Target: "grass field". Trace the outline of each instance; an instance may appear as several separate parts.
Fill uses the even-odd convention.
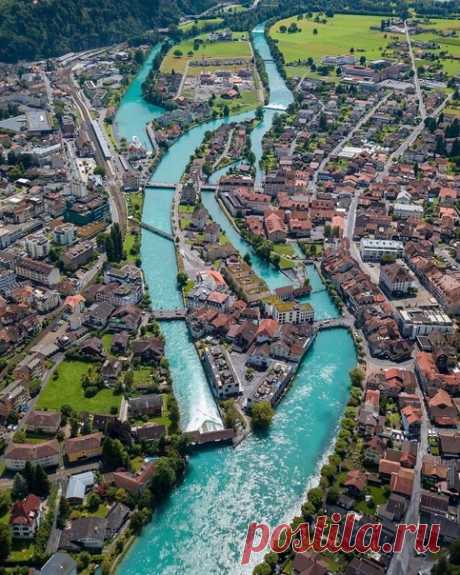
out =
[[[199,32],[199,30],[208,25],[219,24],[223,22],[223,18],[211,18],[207,19],[199,20],[180,24],[178,28],[184,32],[189,32],[187,31],[191,30],[195,25]]]
[[[380,59],[392,37],[389,33],[387,37],[378,29],[371,31],[371,27],[379,28],[381,20],[379,16],[345,15],[336,15],[332,18],[327,18],[324,24],[322,20],[316,23],[313,18],[309,19],[305,18],[298,20],[296,16],[276,22],[270,29],[270,36],[278,42],[278,47],[283,54],[287,65],[286,69],[288,76],[299,75],[306,75],[320,78],[318,74],[310,71],[306,65],[297,67],[292,65],[312,58],[317,65],[321,63],[321,59],[326,56],[347,55],[352,48],[358,61],[362,55],[368,60]],[[280,32],[282,26],[289,27],[293,22],[302,30],[296,33]],[[333,78],[321,77],[326,80]]]
[[[166,73],[174,71],[183,73],[187,64],[191,59],[212,58],[238,58],[251,59],[251,52],[247,34],[243,32],[233,32],[234,41],[210,42],[208,39],[208,34],[202,34],[196,37],[202,40],[203,42],[198,49],[194,52],[194,38],[188,39],[180,43],[173,46],[166,55],[161,65],[160,71]],[[175,56],[174,53],[178,50],[182,52],[182,56]]]
[[[439,55],[440,52],[449,52],[446,56],[441,58],[442,69],[450,76],[460,74],[460,60],[454,58],[460,58],[460,37],[444,37],[439,33],[449,33],[454,32],[460,35],[460,20],[432,19],[422,24],[422,27],[428,31],[426,32],[412,36],[412,42],[435,42],[440,45],[440,49],[430,49],[429,51]],[[431,63],[418,60],[417,65],[428,65]]]
[[[104,389],[98,392],[94,397],[88,398],[84,396],[83,389],[80,383],[81,377],[86,374],[92,364],[78,361],[65,361],[57,367],[58,379],[51,378],[44,389],[40,394],[36,407],[38,409],[46,409],[59,411],[63,405],[69,405],[78,413],[84,411],[101,414],[110,413],[111,407],[116,407],[118,410],[121,400],[121,396],[114,395],[112,391],[108,389]]]

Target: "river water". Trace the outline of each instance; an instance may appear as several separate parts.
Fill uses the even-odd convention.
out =
[[[353,342],[347,331],[338,329],[320,333],[303,363],[289,392],[279,406],[269,432],[263,436],[251,436],[235,449],[225,447],[203,450],[191,456],[185,480],[162,506],[123,560],[118,570],[122,575],[235,575],[251,572],[238,565],[248,522],[264,520],[273,525],[298,513],[302,498],[333,438],[348,395],[348,372],[356,362]],[[183,322],[167,322],[161,325],[166,338],[166,350],[170,365],[184,429],[196,429],[204,423],[220,425],[220,418],[198,357]],[[181,305],[181,297],[176,288],[176,262],[173,244],[159,236],[143,232],[141,253],[144,271],[154,308],[168,308]],[[162,109],[148,104],[142,99],[141,88],[157,49],[155,48],[123,98],[115,121],[118,134],[128,139],[137,136],[145,145],[149,145],[145,130],[145,123],[163,113]],[[225,120],[219,119],[193,129],[179,139],[163,158],[153,176],[156,181],[178,182],[191,155],[200,144],[206,131],[215,129]],[[146,189],[143,220],[166,230],[170,229],[171,190]],[[314,292],[309,298],[319,318],[335,316],[337,312],[314,269],[308,269]],[[251,249],[233,229],[212,195],[205,193],[202,200],[215,220],[224,228],[233,244],[244,254]],[[272,61],[266,61],[271,91],[270,104],[288,105],[293,98]],[[251,251],[254,269],[272,288],[289,283],[284,275],[255,257]],[[259,126],[252,133],[252,144],[257,160],[261,157],[262,136],[271,126],[275,111],[267,108]],[[265,61],[271,58],[263,33],[263,26],[257,26],[253,32],[254,46]],[[252,118],[250,112],[226,121]]]

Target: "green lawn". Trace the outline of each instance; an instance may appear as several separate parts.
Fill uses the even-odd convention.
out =
[[[65,361],[57,367],[58,379],[51,378],[48,383],[40,394],[36,407],[38,409],[46,409],[59,411],[63,405],[69,405],[77,412],[86,411],[92,413],[110,413],[112,407],[120,408],[121,396],[114,395],[110,389],[104,389],[98,392],[96,396],[89,398],[84,397],[83,389],[80,384],[81,377],[89,370],[92,364],[78,361]]]
[[[251,52],[249,44],[247,40],[247,33],[243,33],[233,32],[234,41],[209,42],[208,38],[208,33],[202,34],[196,37],[200,39],[204,42],[197,51],[193,51],[194,42],[194,38],[185,40],[171,47],[162,62],[160,70],[167,73],[173,70],[177,72],[184,72],[187,62],[192,59],[198,60],[204,58],[238,58],[251,59]],[[183,55],[179,57],[174,55],[175,50],[180,50]],[[193,52],[193,56],[188,55],[189,52]],[[189,73],[193,73],[192,69]]]
[[[185,32],[191,30],[195,26],[199,30],[208,25],[215,24],[219,24],[223,22],[223,18],[208,18],[210,19],[205,19],[191,22],[187,22],[179,25],[179,29]]]
[[[442,51],[447,51],[449,56],[441,58],[442,69],[450,76],[460,74],[460,60],[451,59],[450,57],[460,58],[460,37],[443,37],[437,32],[454,32],[459,34],[460,30],[460,20],[436,19],[432,19],[422,24],[422,28],[426,29],[426,32],[412,36],[412,41],[423,42],[428,42],[433,41],[440,45],[440,49],[431,49],[428,51],[438,55]],[[418,60],[416,66],[424,65],[428,66],[432,63]]]
[[[152,382],[152,369],[148,367],[140,367],[133,371],[134,387],[147,384]]]
[[[27,561],[33,558],[35,551],[34,541],[25,540],[13,539],[10,553],[8,557],[9,561],[15,561],[19,562],[23,561]]]
[[[113,334],[104,334],[102,337],[103,348],[106,353],[109,354],[111,353],[111,346],[112,344]]]
[[[282,243],[284,244],[279,243],[281,244],[275,244],[273,247],[273,251],[281,256],[293,257],[295,256],[295,252],[293,247],[292,244],[288,243]]]
[[[384,34],[377,30],[370,30],[371,26],[380,27],[381,17],[377,16],[345,15],[336,15],[332,18],[327,18],[327,23],[317,22],[312,19],[297,20],[296,16],[276,22],[270,29],[270,36],[276,40],[287,64],[296,62],[300,60],[304,61],[311,56],[318,65],[322,57],[349,54],[352,48],[357,59],[364,55],[367,60],[382,58],[382,51],[390,40],[390,33],[384,39]],[[295,33],[281,32],[279,27],[284,26],[288,27],[294,21],[302,31]],[[313,33],[316,28],[317,34]]]

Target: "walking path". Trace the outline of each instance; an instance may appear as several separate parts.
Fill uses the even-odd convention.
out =
[[[405,30],[412,67],[413,73],[414,84],[419,104],[419,112],[423,122],[427,116],[422,93],[418,77],[417,69],[413,52],[409,30],[407,20],[405,22]]]

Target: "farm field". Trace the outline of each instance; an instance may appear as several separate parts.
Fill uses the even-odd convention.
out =
[[[189,61],[193,59],[212,58],[218,58],[229,59],[234,58],[251,59],[252,56],[247,34],[243,32],[233,32],[234,41],[224,41],[210,42],[208,39],[208,34],[202,34],[196,37],[204,42],[194,51],[194,38],[188,39],[173,46],[166,55],[159,70],[164,73],[169,73],[173,70],[182,74],[185,70]],[[189,67],[188,73],[193,74],[193,67]],[[180,56],[176,55],[178,51],[182,53]]]
[[[119,408],[121,400],[121,395],[115,395],[110,389],[103,389],[97,393],[94,397],[88,398],[84,396],[84,391],[80,383],[82,376],[86,374],[92,365],[91,363],[76,361],[66,361],[60,364],[57,370],[58,378],[51,378],[44,389],[40,394],[36,407],[38,409],[46,409],[59,411],[63,405],[69,405],[78,413],[84,411],[91,413],[103,414],[110,413],[112,407]]]
[[[270,29],[269,34],[276,42],[285,59],[287,76],[300,76],[305,75],[316,78],[320,77],[316,72],[311,72],[308,66],[300,64],[309,58],[313,59],[316,65],[320,64],[323,57],[327,56],[348,55],[352,49],[358,61],[361,56],[365,56],[368,61],[385,57],[391,58],[392,54],[388,52],[387,47],[394,34],[385,34],[380,31],[381,16],[343,15],[338,14],[331,18],[320,16],[320,22],[316,22],[314,18],[304,18],[300,20],[295,16],[276,22]],[[297,24],[301,31],[292,33],[287,32],[281,32],[283,25],[287,29],[293,23]],[[321,79],[328,80],[327,76]],[[375,30],[370,29],[375,26]]]
[[[412,35],[412,43],[425,42],[434,42],[440,46],[438,49],[430,49],[429,51],[440,56],[440,52],[447,52],[447,55],[440,57],[440,62],[442,65],[442,69],[447,75],[452,76],[460,73],[460,20],[432,19],[421,22],[422,28],[428,31]],[[417,59],[417,66],[429,66],[430,62]]]
[[[184,32],[188,32],[190,30],[195,26],[198,31],[205,27],[205,26],[210,25],[219,24],[223,22],[223,18],[210,18],[206,19],[187,22],[179,25],[178,28]]]

